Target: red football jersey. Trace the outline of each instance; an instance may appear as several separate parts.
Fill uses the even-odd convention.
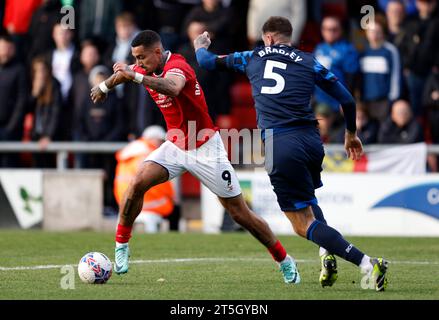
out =
[[[195,73],[191,66],[188,64],[183,56],[169,52],[162,74],[158,75],[153,74],[152,77],[165,77],[167,73],[177,75],[185,78],[186,84],[177,97],[170,97],[160,93],[146,86],[145,87],[163,114],[167,124],[168,134],[168,139],[182,149],[190,149],[197,148],[207,141],[217,129],[208,113],[208,109],[203,91],[197,80]],[[146,75],[145,70],[133,64],[132,69],[137,72]],[[176,129],[181,130],[181,134],[174,134]],[[202,131],[200,135],[197,134]]]

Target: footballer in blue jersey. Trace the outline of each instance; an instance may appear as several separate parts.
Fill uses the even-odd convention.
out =
[[[387,285],[387,261],[382,258],[370,258],[346,240],[338,231],[327,225],[315,196],[315,189],[323,186],[320,177],[324,152],[317,122],[309,101],[316,85],[335,99],[340,102],[346,122],[345,147],[348,157],[358,159],[362,153],[362,144],[356,133],[356,105],[353,97],[337,78],[317,61],[311,53],[302,52],[291,45],[292,27],[288,19],[281,17],[270,17],[263,25],[262,30],[264,45],[251,51],[238,52],[222,56],[215,55],[207,50],[211,42],[207,31],[199,36],[193,41],[197,59],[200,66],[209,70],[218,69],[228,69],[246,74],[251,84],[256,109],[258,126],[262,132],[262,140],[272,142],[270,165],[266,167],[280,207],[290,221],[296,233],[320,246],[321,266],[320,282],[322,286],[330,286],[337,280],[337,267],[335,254],[355,264],[372,277],[377,291],[383,291]]]

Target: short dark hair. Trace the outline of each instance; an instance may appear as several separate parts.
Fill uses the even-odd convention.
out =
[[[0,33],[0,40],[1,40],[5,41],[9,43],[13,43],[13,39],[12,39],[11,35],[10,35],[7,33]]]
[[[133,40],[132,39],[131,46],[133,47],[137,47],[142,45],[146,48],[148,48],[155,44],[160,43],[161,43],[161,39],[159,35],[159,34],[154,31],[150,30],[146,30],[139,32]]]
[[[286,18],[278,16],[271,16],[264,24],[262,28],[262,31],[264,34],[270,32],[277,33],[286,37],[291,38],[293,30],[292,26],[289,20]]]

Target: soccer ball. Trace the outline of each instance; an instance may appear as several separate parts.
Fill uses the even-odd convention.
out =
[[[108,281],[112,274],[112,263],[108,257],[102,253],[98,252],[89,252],[80,259],[78,266],[78,274],[80,278],[84,283],[95,284],[103,284]]]

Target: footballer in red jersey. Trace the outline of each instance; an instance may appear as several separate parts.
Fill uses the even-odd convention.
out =
[[[155,31],[146,30],[139,33],[132,41],[132,54],[137,62],[132,66],[117,62],[113,67],[114,74],[109,78],[91,90],[91,99],[96,103],[104,100],[107,92],[119,84],[132,81],[142,85],[147,89],[164,115],[168,128],[168,140],[146,158],[128,187],[120,206],[119,221],[116,233],[115,272],[121,274],[128,272],[130,251],[128,244],[134,222],[141,210],[143,203],[143,195],[149,188],[178,176],[187,171],[196,177],[219,198],[221,203],[235,221],[246,229],[266,247],[278,264],[286,283],[299,283],[300,279],[293,260],[273,233],[266,222],[248,208],[242,196],[240,186],[234,170],[228,158],[221,138],[208,114],[203,92],[198,83],[194,72],[182,56],[164,50],[160,37]]]
[[[208,109],[203,91],[196,78],[195,72],[188,64],[183,56],[166,51],[166,61],[162,73],[158,75],[152,72],[152,76],[158,78],[163,78],[167,75],[172,75],[182,77],[186,83],[179,95],[173,98],[165,95],[145,85],[145,87],[163,114],[167,124],[168,131],[175,129],[180,129],[185,135],[185,141],[178,141],[177,137],[168,137],[179,147],[185,149],[199,148],[209,137],[196,137],[201,129],[213,129],[204,131],[211,134],[216,131],[211,118],[208,113]],[[141,66],[133,65],[129,67],[134,71],[146,75],[146,71]],[[196,124],[196,132],[189,132],[188,124],[191,121]],[[194,142],[192,146],[187,142]]]

